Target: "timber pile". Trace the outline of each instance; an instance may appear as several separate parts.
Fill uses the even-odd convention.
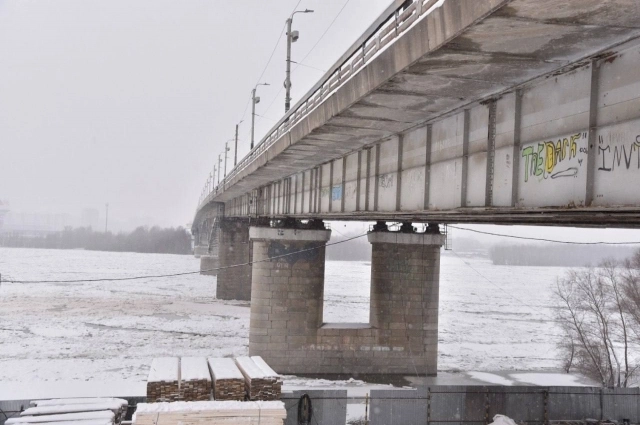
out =
[[[136,425],[154,425],[158,424],[169,425],[259,425],[283,425],[286,414],[284,403],[279,401],[257,402],[222,401],[204,401],[200,402],[148,403],[139,403],[133,420]]]
[[[4,425],[43,425],[47,424],[56,425],[66,424],[81,425],[115,425],[115,416],[113,412],[109,410],[104,411],[75,413],[48,415],[28,416],[23,416],[7,419]]]
[[[121,398],[110,398],[94,397],[92,398],[75,398],[57,399],[35,400],[31,401],[30,404],[37,407],[50,409],[54,406],[74,406],[79,410],[90,412],[91,411],[96,411],[91,407],[98,406],[104,406],[108,405],[110,410],[115,414],[115,422],[119,423],[123,420],[127,413],[128,405],[128,401]],[[65,409],[62,407],[57,407],[58,410]],[[84,408],[81,406],[87,406]]]
[[[230,400],[243,401],[245,398],[245,378],[236,365],[233,359],[229,358],[208,358],[209,367],[213,381],[213,385],[214,399],[219,401]]]
[[[211,400],[212,383],[206,357],[183,357],[181,360],[181,370],[180,391],[183,401],[206,401]]]
[[[124,400],[120,399],[97,399],[93,402],[83,402],[77,403],[77,400],[70,399],[69,401],[61,399],[43,403],[37,400],[38,405],[28,408],[20,413],[21,417],[36,417],[40,418],[44,416],[69,416],[66,414],[83,414],[106,411],[113,414],[113,422],[118,425],[126,415],[127,407],[128,403]]]
[[[282,382],[279,378],[278,374],[270,368],[264,360],[259,356],[253,356],[251,357],[242,357],[236,358],[236,363],[245,379],[245,390],[249,400],[253,401],[258,400],[266,401],[271,400],[279,400],[281,393]]]
[[[181,400],[181,396],[179,386],[179,370],[179,358],[155,358],[152,362],[147,382],[147,402],[174,401]]]

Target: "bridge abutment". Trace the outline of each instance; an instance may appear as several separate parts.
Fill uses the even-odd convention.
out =
[[[217,298],[224,300],[251,300],[252,271],[252,246],[249,236],[249,218],[225,218],[220,221],[218,255],[220,268],[217,273]],[[225,268],[229,266],[235,267]]]

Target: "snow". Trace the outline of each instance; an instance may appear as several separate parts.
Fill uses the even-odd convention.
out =
[[[520,383],[524,383],[541,386],[585,386],[585,382],[580,382],[580,378],[576,376],[568,374],[552,373],[541,374],[539,373],[517,373],[509,375]]]
[[[508,417],[503,415],[495,415],[493,419],[493,422],[489,425],[517,425],[515,421]]]
[[[44,406],[60,405],[69,404],[87,404],[94,403],[111,402],[115,402],[120,403],[123,407],[128,405],[127,400],[118,398],[88,398],[69,398],[59,399],[37,400],[31,401],[32,405],[41,407]]]
[[[110,410],[106,410],[104,411],[74,413],[50,415],[38,416],[26,416],[8,419],[5,424],[6,425],[28,423],[59,422],[88,420],[103,419],[113,421],[116,415]]]
[[[0,399],[32,399],[56,397],[140,396],[146,395],[146,381],[153,357],[235,357],[248,355],[249,303],[217,300],[215,296],[215,277],[195,274],[173,278],[156,278],[130,282],[93,282],[73,284],[16,284],[3,282],[0,291]],[[438,362],[442,377],[448,374],[465,377],[464,370],[498,374],[518,385],[537,383],[535,377],[512,377],[495,371],[514,373],[560,371],[555,342],[562,335],[553,318],[552,291],[556,278],[563,275],[565,268],[494,266],[483,258],[459,258],[448,252],[442,252],[441,267]],[[199,270],[199,260],[189,256],[98,252],[75,250],[0,249],[0,272],[4,277],[27,280],[76,279],[91,277],[117,277]],[[369,322],[370,262],[326,262],[324,320],[330,323]],[[284,386],[297,387],[301,383],[322,387],[324,382],[302,378],[284,377]],[[343,388],[367,388],[366,384],[349,384],[338,380],[331,385]]]
[[[89,420],[67,421],[45,422],[39,422],[38,425],[46,425],[50,424],[55,425],[112,425],[115,423],[111,420],[105,419],[95,419],[93,420]]]
[[[231,379],[235,379],[244,380],[244,377],[236,365],[234,360],[230,358],[209,358],[208,361],[214,379],[219,380]]]
[[[254,362],[261,370],[265,377],[278,377],[278,374],[264,361],[262,357],[258,356],[251,356],[251,358]]]
[[[321,328],[326,329],[370,329],[372,326],[368,323],[324,323]]]
[[[258,401],[254,402],[234,401],[201,401],[197,402],[178,402],[140,403],[137,405],[136,414],[171,412],[190,412],[214,410],[259,410],[263,411],[270,410],[277,410],[284,409],[284,403],[280,401]]]
[[[176,357],[166,357],[162,358],[154,358],[151,365],[148,378],[148,382],[169,382],[178,381],[180,372],[179,359]]]
[[[82,412],[110,410],[116,412],[122,408],[122,404],[119,402],[102,402],[100,403],[70,404],[54,405],[49,405],[33,407],[28,408],[21,413],[21,416],[45,415]]]
[[[211,377],[206,357],[181,357],[181,379],[186,381],[199,380],[206,380],[211,381]]]
[[[239,369],[251,379],[259,379],[266,378],[271,377],[265,373],[260,366],[255,363],[252,358],[248,357],[239,357],[235,359]]]
[[[473,378],[478,380],[497,385],[509,386],[513,384],[513,381],[505,378],[501,376],[495,374],[483,372],[472,371],[467,374]]]

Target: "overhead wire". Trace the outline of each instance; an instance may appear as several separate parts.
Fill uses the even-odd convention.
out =
[[[222,270],[251,265],[257,263],[265,262],[280,258],[287,257],[293,255],[343,243],[366,236],[369,233],[366,233],[331,243],[328,243],[284,254],[269,257],[262,260],[253,261],[208,269],[204,270],[155,275],[145,275],[114,278],[77,279],[67,280],[28,280],[3,279],[3,282],[12,283],[28,284],[59,283],[78,283],[97,282],[126,281],[156,278],[166,278],[197,274],[204,272],[209,272]]]
[[[496,233],[467,228],[463,227],[459,227],[454,225],[448,225],[449,228],[471,232],[481,234],[492,236],[509,238],[523,240],[527,240],[543,242],[566,244],[579,245],[631,245],[640,244],[640,241],[624,242],[608,242],[604,241],[588,242],[564,241],[544,238],[540,238],[520,236]]]

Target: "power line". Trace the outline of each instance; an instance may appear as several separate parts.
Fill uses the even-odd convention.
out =
[[[3,281],[11,283],[31,284],[52,283],[81,283],[96,282],[119,281],[126,281],[153,278],[177,277],[181,276],[197,274],[204,272],[216,271],[251,265],[255,263],[267,262],[272,260],[289,256],[304,252],[315,250],[325,247],[343,243],[366,236],[369,233],[365,233],[341,241],[337,241],[332,243],[328,243],[313,247],[284,254],[267,258],[262,260],[243,263],[203,270],[159,275],[151,275],[135,276],[116,278],[79,279],[75,280],[57,280],[35,281],[24,281],[8,279]]]
[[[522,240],[530,240],[535,241],[555,243],[577,245],[631,245],[640,244],[640,242],[606,242],[602,241],[594,242],[584,242],[566,241],[541,238],[528,237],[511,235],[489,232],[466,228],[462,227],[458,227],[453,225],[448,225],[449,228],[487,235],[501,237],[517,239]]]

